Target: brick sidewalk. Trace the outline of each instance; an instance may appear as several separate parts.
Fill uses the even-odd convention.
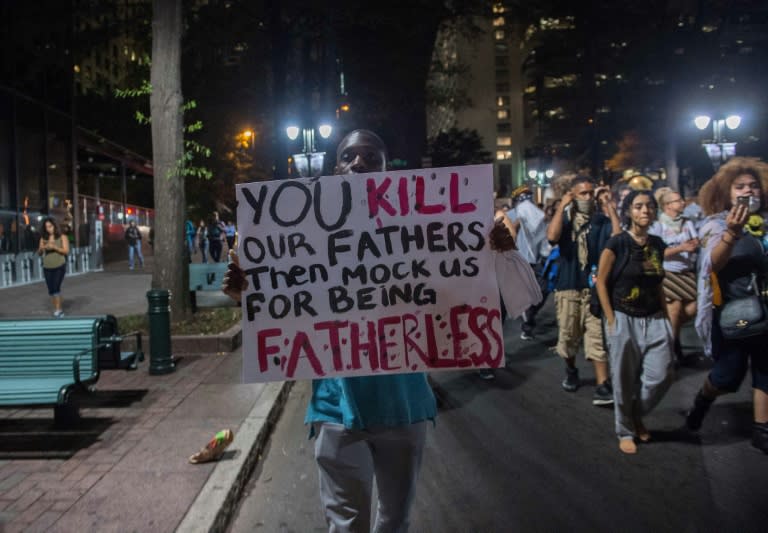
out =
[[[219,429],[230,427],[236,432],[262,392],[263,384],[240,384],[241,354],[240,350],[224,356],[202,355],[181,357],[175,372],[164,376],[149,376],[147,360],[135,372],[103,371],[94,393],[82,400],[82,422],[74,428],[58,429],[53,427],[53,408],[0,409],[0,531],[173,531],[192,504],[216,464],[190,465],[186,458],[198,450]],[[229,450],[222,460],[234,457],[238,450]]]

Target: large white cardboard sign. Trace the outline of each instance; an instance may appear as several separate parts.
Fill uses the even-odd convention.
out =
[[[498,289],[488,237],[493,221],[493,181],[491,164],[460,167],[412,170],[251,183],[237,185],[239,248],[239,261],[249,280],[249,288],[243,295],[243,371],[245,381],[258,382],[328,377],[498,367],[504,358]]]

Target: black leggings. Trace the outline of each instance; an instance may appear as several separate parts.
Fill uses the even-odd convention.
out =
[[[44,268],[43,270],[45,279],[48,289],[49,295],[56,296],[60,293],[61,287],[66,271],[66,265],[62,265],[61,267],[50,269]]]

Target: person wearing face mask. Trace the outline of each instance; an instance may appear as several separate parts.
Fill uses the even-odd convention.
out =
[[[697,252],[699,244],[697,231],[693,223],[683,216],[685,202],[679,193],[668,187],[662,187],[655,192],[654,196],[660,210],[659,218],[650,228],[649,233],[661,237],[667,246],[664,253],[664,270],[663,289],[674,338],[674,351],[678,364],[683,364],[684,358],[680,341],[681,326],[696,316],[696,270]]]
[[[708,411],[717,397],[738,390],[750,366],[752,371],[753,409],[754,420],[751,445],[768,454],[768,359],[765,355],[768,333],[760,333],[740,338],[726,337],[721,322],[723,306],[735,300],[753,296],[756,281],[764,281],[768,268],[768,261],[757,238],[744,230],[749,214],[758,212],[765,203],[768,186],[768,164],[754,158],[734,157],[722,166],[718,171],[700,190],[699,197],[706,218],[699,232],[702,247],[698,279],[698,310],[696,318],[696,328],[704,343],[705,353],[714,359],[714,364],[686,417],[686,426],[693,431],[699,430]]]
[[[593,405],[610,405],[614,399],[609,378],[608,357],[605,347],[601,320],[589,311],[591,296],[589,280],[592,270],[597,267],[601,251],[610,237],[621,232],[621,224],[608,194],[603,194],[603,189],[597,189],[589,178],[581,176],[572,179],[569,192],[565,193],[547,229],[547,238],[551,245],[557,244],[560,252],[559,276],[555,289],[556,312],[559,330],[556,351],[565,360],[566,374],[561,384],[564,390],[574,393],[580,386],[579,373],[575,363],[577,354],[583,344],[586,358],[593,362],[597,385],[593,397]],[[595,200],[596,196],[603,202],[599,210]],[[603,206],[610,215],[602,214]]]

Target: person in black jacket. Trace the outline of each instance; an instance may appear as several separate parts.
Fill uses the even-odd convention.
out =
[[[139,265],[142,269],[144,265],[144,260],[141,249],[141,244],[142,236],[136,224],[135,220],[131,220],[128,227],[125,232],[125,239],[128,244],[129,259],[128,259],[130,271],[134,269],[134,255],[138,255]]]

